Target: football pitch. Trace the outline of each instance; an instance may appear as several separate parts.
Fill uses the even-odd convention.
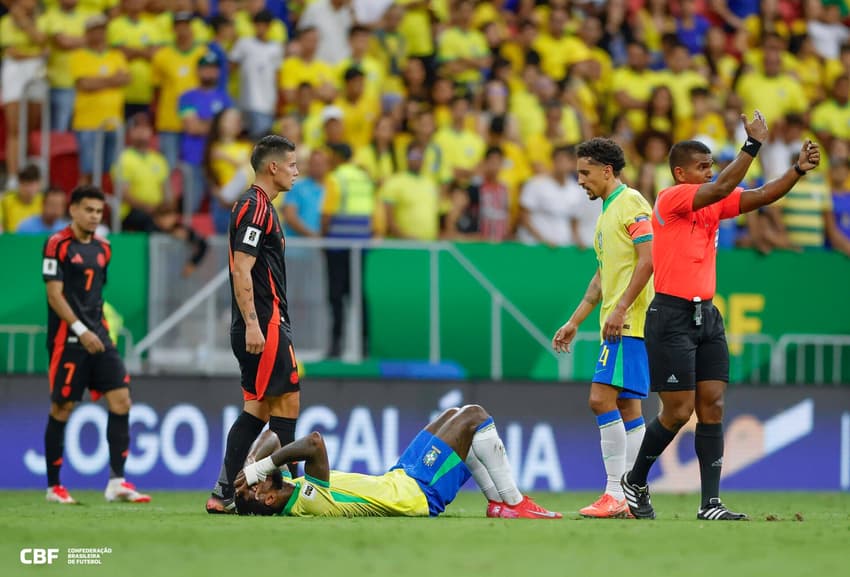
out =
[[[700,522],[695,519],[697,496],[653,496],[659,518],[654,521],[582,519],[574,512],[598,496],[587,493],[534,494],[544,507],[564,512],[564,520],[552,521],[487,519],[483,516],[485,503],[479,493],[462,492],[443,517],[432,519],[371,518],[345,519],[258,518],[208,515],[203,511],[204,492],[154,493],[151,505],[106,504],[99,492],[73,491],[81,506],[59,506],[45,503],[42,491],[8,491],[0,493],[0,571],[1,575],[198,576],[208,577],[292,573],[320,577],[451,575],[459,576],[676,575],[723,577],[746,576],[847,575],[850,570],[850,494],[825,493],[729,493],[723,496],[732,509],[749,512],[751,522]],[[59,548],[58,557],[50,566],[23,565],[20,559],[23,548]],[[112,552],[101,552],[99,565],[68,565],[73,549],[106,548]]]

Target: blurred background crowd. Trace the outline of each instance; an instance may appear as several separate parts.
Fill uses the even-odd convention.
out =
[[[0,215],[3,233],[48,232],[64,225],[66,195],[77,182],[99,181],[120,200],[112,205],[124,231],[174,231],[182,212],[193,216],[185,225],[193,237],[225,232],[234,199],[252,182],[248,160],[253,141],[268,133],[282,134],[296,143],[301,175],[294,189],[277,201],[289,235],[358,238],[375,236],[426,241],[442,238],[589,247],[600,203],[590,203],[575,179],[574,145],[592,136],[610,136],[626,150],[627,166],[621,177],[652,202],[657,192],[672,183],[665,155],[673,142],[696,137],[711,146],[719,169],[735,157],[744,137],[740,116],[761,109],[771,133],[743,186],[752,188],[786,171],[806,137],[821,143],[826,161],[777,205],[725,224],[719,237],[720,246],[799,250],[832,248],[850,256],[850,11],[845,0],[182,0],[1,0],[0,30],[5,180]],[[38,164],[19,157],[20,141],[37,143],[40,114],[49,114],[54,155]],[[50,162],[51,183],[43,182],[43,162]],[[63,150],[74,162],[59,162]]]

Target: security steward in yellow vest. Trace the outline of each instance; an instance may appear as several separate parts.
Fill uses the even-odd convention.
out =
[[[347,239],[369,239],[374,235],[374,218],[377,206],[375,185],[370,176],[362,169],[351,162],[352,152],[348,144],[334,144],[329,147],[332,153],[332,170],[327,179],[322,211],[322,234],[328,238]],[[330,357],[341,357],[344,307],[345,298],[351,296],[351,249],[327,249],[325,253],[327,262],[328,294],[332,317]],[[362,306],[361,330],[364,357],[366,353],[368,329],[365,293],[361,284]],[[362,254],[362,273],[365,269],[365,250]],[[361,273],[361,283],[365,276]]]

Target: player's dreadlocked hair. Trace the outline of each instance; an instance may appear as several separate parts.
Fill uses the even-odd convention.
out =
[[[283,507],[278,508],[267,505],[263,502],[252,498],[247,498],[241,494],[235,496],[235,502],[237,513],[241,515],[271,516],[279,514]],[[274,489],[278,490],[283,488],[283,481],[280,471],[275,471],[269,475]]]
[[[260,139],[254,147],[251,157],[251,165],[255,172],[259,173],[261,168],[268,157],[274,155],[281,155],[295,150],[295,144],[283,136],[275,135],[267,135]]]
[[[596,137],[580,144],[576,150],[576,158],[587,158],[597,164],[612,166],[614,176],[618,176],[626,164],[624,154],[622,149],[617,143],[612,140],[607,138]]]

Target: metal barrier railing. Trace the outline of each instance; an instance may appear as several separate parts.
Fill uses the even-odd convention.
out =
[[[362,359],[362,263],[364,251],[377,248],[410,251],[425,251],[429,253],[429,342],[428,358],[433,364],[441,361],[440,340],[440,253],[448,254],[490,295],[492,306],[492,325],[490,346],[491,378],[499,381],[502,377],[502,316],[503,312],[512,318],[546,351],[557,361],[559,378],[568,379],[572,374],[572,360],[567,356],[558,357],[551,348],[550,339],[509,299],[451,243],[441,242],[430,243],[384,240],[357,240],[289,238],[287,242],[287,250],[310,249],[350,249],[351,269],[346,327],[344,360],[359,363]],[[194,343],[194,351],[181,355],[173,349],[164,352],[176,363],[183,363],[209,371],[214,369],[204,360],[230,352],[215,346],[216,331],[213,326],[218,315],[214,300],[228,280],[227,268],[222,268],[204,286],[198,287],[170,313],[163,317],[149,319],[150,333],[136,344],[128,358],[129,365],[137,371],[142,368],[142,356],[150,351],[172,331],[198,311],[203,310],[198,325],[199,341]],[[162,279],[164,286],[171,286],[155,269],[154,257],[151,264],[151,283],[156,284]],[[219,241],[227,242],[222,236],[210,239],[212,245]],[[152,256],[161,251],[151,249]],[[149,310],[158,308],[153,304]]]
[[[818,385],[826,383],[825,374],[825,359],[826,349],[830,348],[832,352],[830,384],[838,384],[842,382],[843,370],[843,355],[845,348],[850,352],[850,335],[787,334],[778,339],[771,364],[771,383],[782,383],[801,384],[809,382]],[[793,380],[788,379],[787,369],[790,351],[794,347],[795,374]],[[814,356],[812,367],[812,380],[807,378],[809,364],[807,353],[810,346]]]
[[[46,333],[47,327],[40,325],[0,325],[0,335],[6,335],[8,339],[6,346],[6,373],[19,373],[17,362],[17,336],[26,335],[26,359],[24,363],[24,373],[31,374],[35,372],[36,343],[37,337]],[[123,326],[118,333],[124,339],[125,352],[133,350],[134,340],[132,332]]]
[[[20,167],[30,162],[34,163],[39,167],[41,175],[40,188],[44,189],[50,184],[50,140],[51,136],[49,91],[46,86],[46,80],[43,76],[29,80],[25,85],[19,105],[18,128],[19,135],[18,148],[18,156]],[[29,103],[37,101],[41,105],[40,150],[38,157],[29,157]],[[31,93],[34,87],[44,86],[42,97],[38,99],[31,98]]]

